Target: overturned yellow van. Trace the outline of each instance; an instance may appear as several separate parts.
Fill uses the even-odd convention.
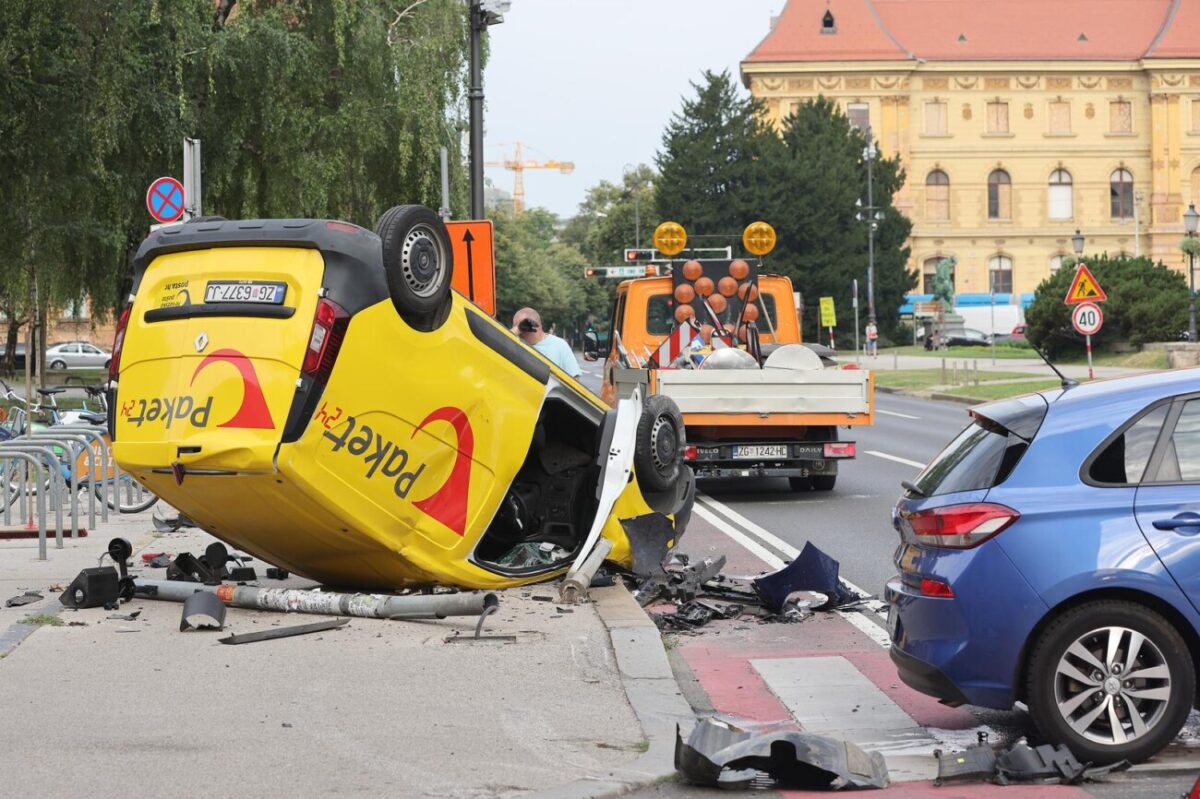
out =
[[[621,415],[451,288],[451,251],[444,226],[432,210],[400,205],[382,216],[374,232],[338,220],[202,220],[155,231],[137,251],[132,297],[120,316],[110,371],[110,428],[119,465],[218,538],[268,562],[327,584],[384,590],[423,584],[495,589],[560,575],[592,545],[590,529],[612,542],[611,561],[632,566],[631,527],[672,539],[681,534],[691,510],[695,482],[682,460],[683,428],[677,409],[652,402],[639,410],[631,478],[608,503],[599,489]]]

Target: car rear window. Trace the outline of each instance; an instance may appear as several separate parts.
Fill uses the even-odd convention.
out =
[[[923,471],[914,484],[921,493],[928,496],[991,488],[1005,480],[1027,449],[1028,443],[998,426],[986,422],[976,421],[963,430],[953,442]]]

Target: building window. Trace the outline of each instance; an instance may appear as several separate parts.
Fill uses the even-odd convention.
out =
[[[831,11],[827,10],[822,19],[821,33],[824,35],[832,35],[837,33],[834,16],[832,15]]]
[[[1131,102],[1123,100],[1119,100],[1110,102],[1110,133],[1125,134],[1133,132],[1132,123],[1132,106]]]
[[[1131,218],[1133,214],[1133,179],[1131,173],[1123,167],[1113,172],[1110,178],[1111,217],[1115,219]]]
[[[1012,189],[1010,175],[1004,169],[996,169],[988,176],[988,219],[1011,219],[1011,205]]]
[[[85,320],[89,318],[90,310],[90,303],[87,296],[83,296],[65,304],[62,310],[62,319]]]
[[[1066,101],[1052,101],[1049,105],[1049,133],[1053,135],[1069,135],[1071,132],[1071,124],[1070,103]]]
[[[990,134],[1009,134],[1008,102],[995,101],[987,103],[987,132]]]
[[[852,103],[847,106],[847,112],[851,126],[856,129],[863,132],[867,132],[870,128],[869,105],[865,103]]]
[[[1055,254],[1050,260],[1050,270],[1051,274],[1055,274],[1062,268],[1064,256],[1063,254]]]
[[[997,293],[1012,293],[1012,259],[1006,256],[998,255],[989,259],[989,283],[990,291]]]
[[[1054,220],[1064,220],[1073,218],[1072,183],[1071,175],[1065,169],[1057,169],[1050,174],[1048,193],[1048,218]]]
[[[928,294],[934,294],[934,282],[938,264],[943,260],[942,256],[928,258],[924,261],[922,271],[922,285],[923,293]],[[954,266],[950,266],[950,277],[953,284],[955,275]]]
[[[925,103],[925,135],[948,135],[947,116],[947,104],[943,101],[933,101]]]
[[[939,169],[929,173],[926,182],[926,220],[931,221],[950,221],[950,182],[946,173]]]

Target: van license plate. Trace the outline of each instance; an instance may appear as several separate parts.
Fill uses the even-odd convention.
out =
[[[748,445],[744,446],[734,446],[732,449],[732,454],[735,459],[787,458],[788,454],[786,445]]]
[[[280,282],[240,281],[238,282],[208,282],[205,291],[205,303],[251,303],[282,304],[288,284]]]

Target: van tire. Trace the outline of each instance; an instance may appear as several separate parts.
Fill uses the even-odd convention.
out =
[[[683,452],[686,441],[682,416],[675,402],[667,396],[655,394],[648,397],[638,423],[634,455],[634,464],[638,481],[644,491],[665,491],[674,489],[684,467]]]
[[[401,205],[389,209],[378,220],[374,230],[382,242],[382,255],[389,291],[394,307],[405,322],[416,329],[426,332],[436,329],[446,318],[444,311],[449,302],[453,264],[450,239],[442,221],[432,209],[416,205]]]

